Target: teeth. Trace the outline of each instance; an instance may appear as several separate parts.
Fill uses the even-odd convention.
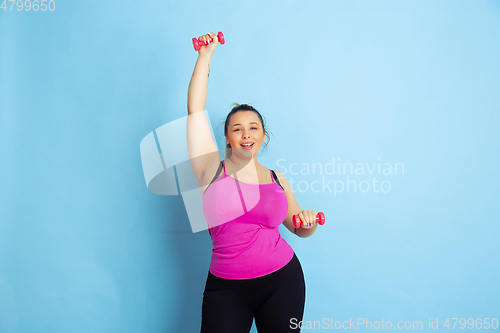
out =
[[[249,146],[253,145],[253,143],[251,144],[244,144],[241,146]]]

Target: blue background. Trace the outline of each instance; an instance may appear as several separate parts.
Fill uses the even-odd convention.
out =
[[[367,319],[373,321],[422,321],[427,332],[429,318],[442,328],[446,318],[500,318],[498,129],[500,124],[500,1],[263,1],[57,1],[54,12],[10,11],[11,2],[0,14],[0,332],[198,332],[200,327],[202,294],[210,260],[211,241],[207,231],[192,234],[181,196],[155,196],[146,189],[139,151],[140,141],[154,129],[187,114],[187,90],[197,56],[190,39],[209,32],[223,31],[227,44],[219,45],[212,59],[207,106],[220,147],[224,144],[221,123],[234,103],[251,102],[264,116],[273,135],[267,151],[258,157],[260,163],[306,185],[316,181],[344,181],[349,179],[390,182],[390,192],[340,192],[295,190],[301,208],[325,212],[327,221],[311,238],[299,238],[280,227],[283,236],[296,251],[304,270],[307,293],[304,321]],[[404,165],[404,174],[342,175],[290,174],[302,170],[301,163],[331,163],[333,159],[345,163]]]

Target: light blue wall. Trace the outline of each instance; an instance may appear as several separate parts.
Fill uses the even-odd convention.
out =
[[[281,234],[295,250],[303,266],[307,287],[304,321],[367,319],[371,321],[422,321],[427,331],[429,319],[438,320],[441,331],[446,318],[500,318],[498,129],[500,124],[500,1],[246,1],[202,1],[57,1],[55,12],[10,11],[11,2],[0,14],[0,332],[147,332],[199,332],[202,294],[210,260],[211,242],[207,231],[192,234],[181,197],[152,195],[146,188],[139,151],[140,141],[155,128],[186,115],[187,90],[197,55],[190,40],[209,31],[225,33],[227,43],[218,47],[212,59],[207,107],[221,146],[222,128],[216,129],[234,102],[251,102],[263,114],[274,137],[258,162],[283,173],[294,185],[300,207],[324,212],[328,221],[311,238],[299,239],[280,226]],[[319,163],[324,167],[331,162],[376,165],[373,174],[332,174],[307,173],[303,164]],[[334,193],[334,184],[347,186],[347,176],[359,189]],[[373,181],[384,182],[386,193],[366,190]],[[330,188],[310,187],[314,181],[330,183]],[[391,175],[384,174],[385,162],[394,167]],[[394,166],[401,163],[396,176]]]

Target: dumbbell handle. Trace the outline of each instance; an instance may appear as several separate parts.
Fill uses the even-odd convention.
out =
[[[325,224],[325,217],[323,212],[319,212],[316,217],[316,223],[323,225]],[[301,225],[301,221],[299,215],[297,214],[298,215],[293,215],[293,223],[295,228],[299,228]]]
[[[212,42],[214,40],[212,39],[207,43],[206,43],[203,41],[201,41],[196,38],[192,38],[193,43],[195,51],[197,51],[199,50],[201,46],[205,46]],[[221,33],[223,32],[218,32],[218,36],[217,34],[218,40],[221,44],[225,44],[225,42],[224,35]]]

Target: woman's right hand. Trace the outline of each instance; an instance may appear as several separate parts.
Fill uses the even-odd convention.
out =
[[[210,55],[211,57],[215,51],[218,45],[218,38],[216,34],[214,33],[208,33],[204,35],[203,35],[198,38],[199,41],[208,42],[212,39],[211,43],[207,45],[203,46],[200,47],[199,51],[199,55],[204,54]]]

